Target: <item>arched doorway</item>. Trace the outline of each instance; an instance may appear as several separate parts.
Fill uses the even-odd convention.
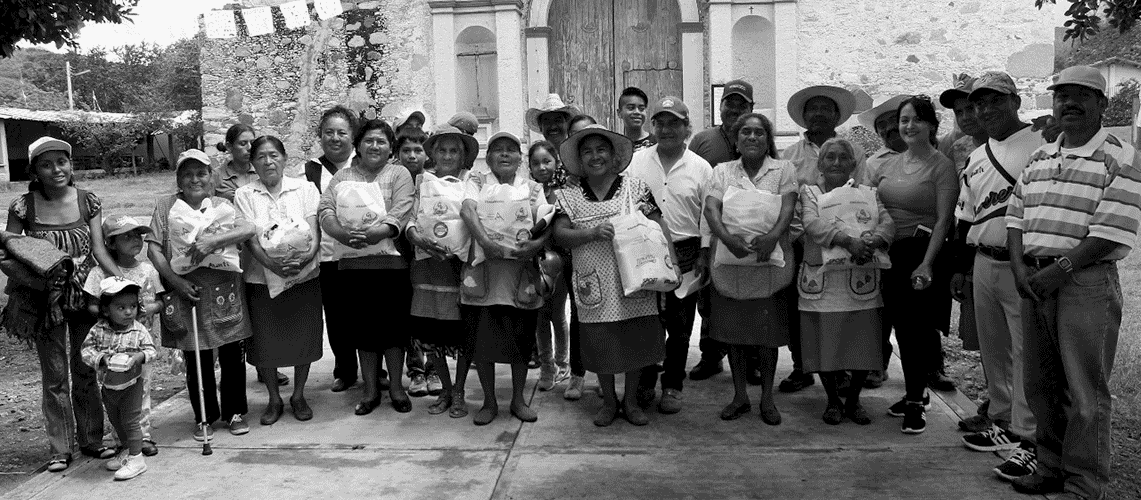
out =
[[[732,29],[732,73],[734,78],[742,79],[753,84],[754,92],[755,109],[763,113],[771,119],[775,119],[775,110],[776,106],[775,87],[776,83],[775,70],[776,51],[773,24],[765,18],[754,15],[747,15],[738,20]]]
[[[639,86],[652,100],[663,95],[683,96],[681,44],[679,26],[682,17],[677,1],[639,0],[552,0],[547,17],[551,31],[548,49],[550,91],[556,93],[602,123],[613,129],[616,125],[617,96],[625,86]]]

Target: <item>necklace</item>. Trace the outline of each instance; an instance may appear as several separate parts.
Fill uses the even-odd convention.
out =
[[[903,153],[903,158],[904,162],[901,168],[902,172],[906,175],[913,175],[919,172],[925,168],[929,162],[927,161],[938,151],[933,149],[923,156],[917,156],[910,150]],[[912,165],[917,163],[917,167],[909,170],[907,165]]]

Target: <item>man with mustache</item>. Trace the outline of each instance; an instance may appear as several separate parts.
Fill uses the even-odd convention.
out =
[[[571,118],[577,114],[576,108],[563,102],[559,95],[553,93],[548,95],[540,107],[529,109],[526,113],[526,121],[531,130],[542,134],[546,140],[554,144],[557,149],[568,136],[568,128]]]
[[[898,107],[909,95],[896,95],[863,112],[858,115],[858,122],[867,129],[875,132],[883,142],[884,146],[874,153],[867,160],[867,165],[869,172],[875,172],[887,157],[904,152],[908,148],[899,133],[898,116]]]
[[[645,92],[637,87],[628,87],[620,94],[618,106],[618,116],[623,124],[623,134],[633,142],[635,152],[645,149],[658,143],[656,136],[652,133],[645,131],[643,127],[646,120],[646,109],[648,105],[648,98]]]
[[[1136,243],[1141,217],[1141,159],[1134,148],[1103,129],[1101,120],[1108,105],[1105,80],[1096,68],[1075,65],[1062,71],[1053,85],[1053,115],[1063,131],[1055,142],[1038,148],[1015,186],[1005,217],[1012,273],[1021,300],[1026,378],[1025,395],[1036,422],[1038,471],[1012,481],[1016,491],[1032,494],[1064,493],[1054,499],[1107,499],[1112,454],[1111,397],[1108,389],[1122,316],[1122,294],[1116,262],[1125,257]]]
[[[741,115],[752,112],[754,106],[752,85],[742,80],[731,80],[725,84],[719,110],[720,125],[702,131],[696,134],[689,143],[689,149],[697,154],[712,166],[737,159],[741,155],[736,151],[735,138],[732,132],[734,124]],[[700,340],[701,359],[689,373],[690,380],[708,379],[724,370],[722,360],[727,352],[727,347],[708,336],[708,317],[702,312],[702,320]],[[749,376],[750,380],[759,380],[759,374],[754,374],[756,364],[750,361]],[[703,254],[707,253],[707,244],[703,244]],[[699,306],[699,313],[706,308]],[[709,256],[703,255],[703,259]]]
[[[1001,479],[1010,480],[1033,473],[1036,466],[1034,438],[1035,420],[1029,409],[1024,391],[1023,348],[1023,318],[1012,266],[1012,256],[1007,249],[1006,212],[1018,179],[1031,160],[1031,155],[1046,142],[1029,124],[1021,121],[1018,115],[1021,100],[1014,82],[1005,72],[986,72],[975,81],[967,97],[989,139],[971,153],[964,171],[956,216],[958,220],[959,252],[955,273],[951,280],[953,297],[963,299],[966,275],[973,275],[972,288],[975,318],[983,367],[988,384],[990,428],[962,437],[963,444],[973,450],[986,452],[1014,450],[1008,459],[993,470]]]
[[[850,117],[855,106],[855,98],[848,90],[834,86],[820,85],[802,89],[791,96],[787,105],[788,113],[795,123],[806,130],[800,140],[783,151],[782,158],[791,161],[796,167],[798,185],[816,185],[819,178],[818,160],[820,148],[825,141],[836,136],[836,127]],[[813,375],[802,371],[800,351],[800,337],[798,295],[795,278],[785,292],[788,296],[790,331],[789,347],[793,360],[793,370],[778,386],[782,392],[797,392],[816,383]],[[862,184],[866,178],[866,152],[857,144],[853,144],[857,165],[852,177]],[[798,240],[793,243],[796,264],[803,260],[803,244]]]

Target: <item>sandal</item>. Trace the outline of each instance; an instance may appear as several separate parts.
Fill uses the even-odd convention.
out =
[[[47,467],[48,472],[61,472],[65,470],[69,467],[70,461],[70,457],[62,456],[57,456],[59,457],[54,457],[48,462]]]
[[[449,417],[454,418],[462,418],[468,415],[467,404],[465,398],[465,391],[461,390],[453,391],[452,399],[452,403],[449,409]]]
[[[89,446],[80,448],[82,454],[93,458],[102,459],[108,459],[116,455],[116,451],[112,448],[104,446]]]

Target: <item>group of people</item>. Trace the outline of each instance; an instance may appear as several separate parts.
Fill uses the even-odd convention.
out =
[[[242,124],[231,126],[222,145],[230,159],[217,167],[202,150],[185,151],[176,162],[177,193],[159,198],[149,227],[127,216],[102,217],[98,196],[74,187],[68,143],[44,137],[29,149],[31,185],[10,207],[7,231],[51,241],[78,263],[73,280],[50,298],[63,306],[64,316],[47,320],[48,303],[39,304],[39,329],[31,333],[43,367],[45,417],[53,454],[49,470],[65,470],[75,449],[105,459],[121,480],[145,471],[142,456],[158,452],[149,436],[148,363],[156,342],[201,363],[187,362],[187,382],[197,423],[223,422],[235,436],[248,433],[245,362],[254,366],[269,395],[259,422],[270,426],[284,414],[279,368],[294,366],[290,411],[299,421],[313,418],[305,394],[310,364],[322,357],[322,330],[327,331],[335,360],[333,392],[361,385],[357,416],[376,410],[384,390],[396,412],[412,411],[410,395],[437,394],[426,411],[458,418],[470,414],[464,388],[473,363],[483,390],[473,423],[484,426],[499,416],[493,364],[511,365],[510,414],[527,423],[539,418],[523,395],[529,364],[537,360],[541,392],[565,381],[564,398],[580,399],[586,371],[597,373],[603,398],[593,424],[608,427],[619,417],[642,426],[653,403],[663,415],[681,412],[691,330],[701,314],[701,358],[687,377],[697,381],[721,372],[727,354],[735,393],[719,417],[734,420],[752,411],[748,385],[760,385],[758,414],[770,426],[782,423],[773,388],[794,393],[820,381],[825,391],[823,422],[870,424],[859,394],[884,383],[895,330],[906,392],[888,411],[909,435],[925,431],[930,388],[954,390],[943,371],[940,332],[949,332],[951,297],[963,303],[959,330],[966,348],[981,350],[989,397],[980,414],[960,422],[965,446],[980,451],[1013,450],[994,471],[1025,493],[1065,492],[1073,498],[1102,499],[1110,473],[1108,385],[1123,304],[1115,264],[1135,243],[1141,211],[1141,163],[1135,150],[1099,126],[1106,104],[1106,81],[1091,67],[1064,70],[1054,84],[1053,122],[1043,131],[1019,120],[1020,94],[1009,74],[994,72],[959,79],[938,101],[955,114],[956,130],[939,139],[939,115],[929,96],[895,96],[859,114],[860,123],[876,132],[885,145],[870,155],[836,130],[854,114],[855,97],[842,87],[812,86],[793,94],[786,109],[804,136],[781,153],[770,118],[753,110],[753,87],[740,79],[725,83],[717,126],[695,134],[684,101],[628,87],[618,98],[622,131],[610,131],[553,95],[526,114],[529,127],[544,137],[527,146],[509,131],[491,135],[479,165],[478,120],[464,112],[426,133],[424,113],[413,113],[393,126],[337,106],[323,113],[316,132],[324,154],[305,163],[303,178],[285,175],[292,163],[281,141]],[[624,287],[614,246],[615,218],[638,212],[661,229],[680,289],[664,293]],[[99,385],[123,452],[103,447]],[[775,385],[778,348],[791,349],[794,371]],[[221,221],[187,239],[186,220],[201,216]],[[196,427],[194,439],[209,439],[210,425]],[[399,374],[407,364],[412,386],[406,391]],[[615,388],[616,374],[625,374],[622,394]],[[123,364],[136,376],[124,386]],[[367,311],[368,322],[347,319]]]

